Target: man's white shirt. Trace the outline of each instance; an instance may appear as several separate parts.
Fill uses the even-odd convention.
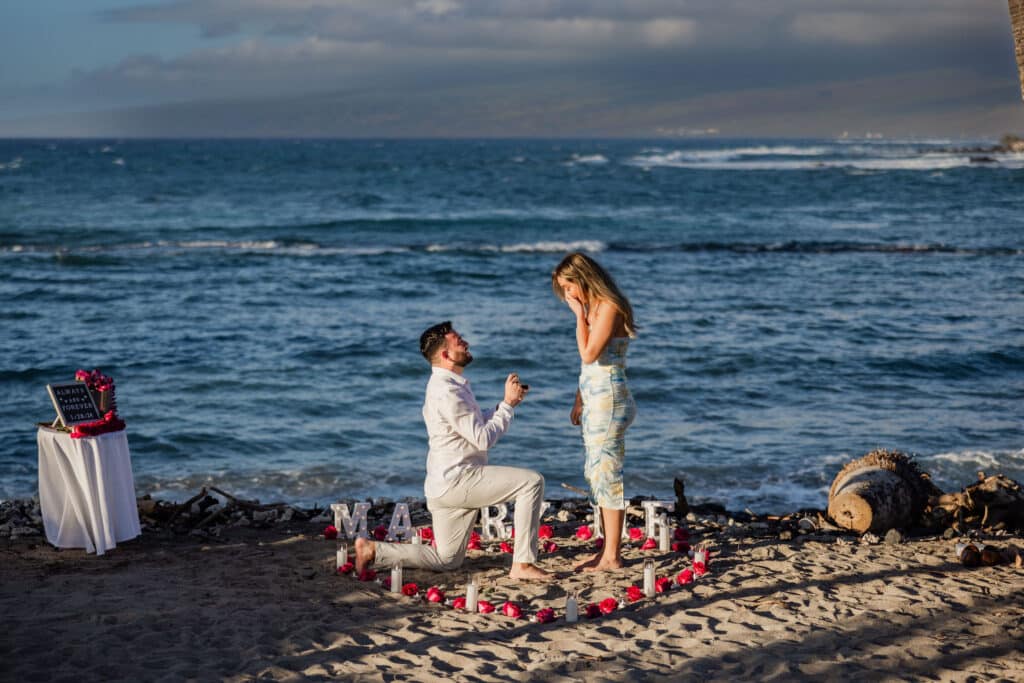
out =
[[[487,464],[489,451],[507,430],[514,416],[513,408],[503,401],[493,410],[481,411],[466,378],[454,372],[434,366],[426,388],[426,394],[422,412],[428,435],[428,451],[424,489],[426,498],[441,497],[461,472],[470,467],[481,467]]]

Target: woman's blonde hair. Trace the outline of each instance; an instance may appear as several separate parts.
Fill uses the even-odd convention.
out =
[[[564,257],[552,273],[552,287],[556,296],[564,301],[566,296],[557,281],[559,277],[578,285],[588,300],[601,299],[611,302],[623,316],[625,329],[630,338],[636,337],[636,326],[631,305],[628,300],[621,292],[611,275],[592,258],[580,252],[573,252]]]

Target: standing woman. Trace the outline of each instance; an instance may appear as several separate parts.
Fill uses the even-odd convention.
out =
[[[622,474],[625,451],[624,433],[636,416],[636,407],[626,381],[625,368],[628,343],[636,335],[632,307],[610,276],[595,260],[577,251],[566,256],[552,272],[552,286],[556,296],[566,302],[576,319],[576,341],[582,363],[577,394],[570,418],[574,425],[581,425],[586,453],[585,476],[590,486],[591,503],[598,506],[605,537],[603,551],[575,567],[587,571],[603,571],[622,567],[620,544],[625,512]]]

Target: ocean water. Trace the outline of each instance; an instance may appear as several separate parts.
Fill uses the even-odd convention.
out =
[[[768,512],[825,505],[829,483],[845,461],[880,446],[914,454],[942,489],[957,490],[983,470],[1024,478],[1024,156],[998,155],[995,163],[976,163],[949,141],[57,141],[0,141],[0,415],[0,499],[36,493],[35,422],[53,419],[45,384],[72,380],[75,369],[99,367],[117,380],[119,410],[126,420],[138,492],[183,500],[207,482],[243,496],[311,504],[366,497],[422,496],[426,441],[420,413],[428,367],[417,351],[418,334],[428,325],[451,318],[477,356],[467,373],[482,405],[499,401],[504,374],[515,369],[533,389],[508,433],[491,454],[492,462],[532,467],[546,475],[549,499],[571,495],[560,483],[583,486],[581,436],[568,420],[578,369],[571,314],[550,292],[549,271],[568,250],[585,249],[610,269],[635,307],[641,335],[631,344],[628,374],[640,413],[627,438],[626,493],[671,496],[673,476],[683,476],[691,499]]]

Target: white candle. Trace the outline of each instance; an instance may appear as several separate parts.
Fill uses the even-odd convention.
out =
[[[662,515],[660,520],[659,529],[659,551],[666,552],[670,550],[670,540],[668,520],[666,515]]]
[[[411,539],[411,543],[415,545],[419,545],[422,543],[420,535],[419,529],[413,527],[412,532],[413,534]]]
[[[336,554],[336,558],[337,568],[339,568],[346,564],[348,560],[347,555],[347,547],[345,543],[340,543],[337,550]]]
[[[391,584],[390,589],[392,593],[400,593],[402,589],[402,567],[401,563],[397,563],[392,567],[391,574]]]
[[[566,598],[565,613],[565,618],[567,623],[574,623],[578,621],[578,604],[576,598],[571,595]]]
[[[647,559],[644,564],[643,585],[644,583],[644,594],[648,597],[654,597],[655,593],[655,566],[653,560]]]
[[[706,564],[706,549],[698,549],[694,551],[694,555],[693,559],[694,563],[702,563]]]
[[[478,585],[474,576],[467,585],[466,592],[466,610],[470,612],[476,612],[478,605]]]

